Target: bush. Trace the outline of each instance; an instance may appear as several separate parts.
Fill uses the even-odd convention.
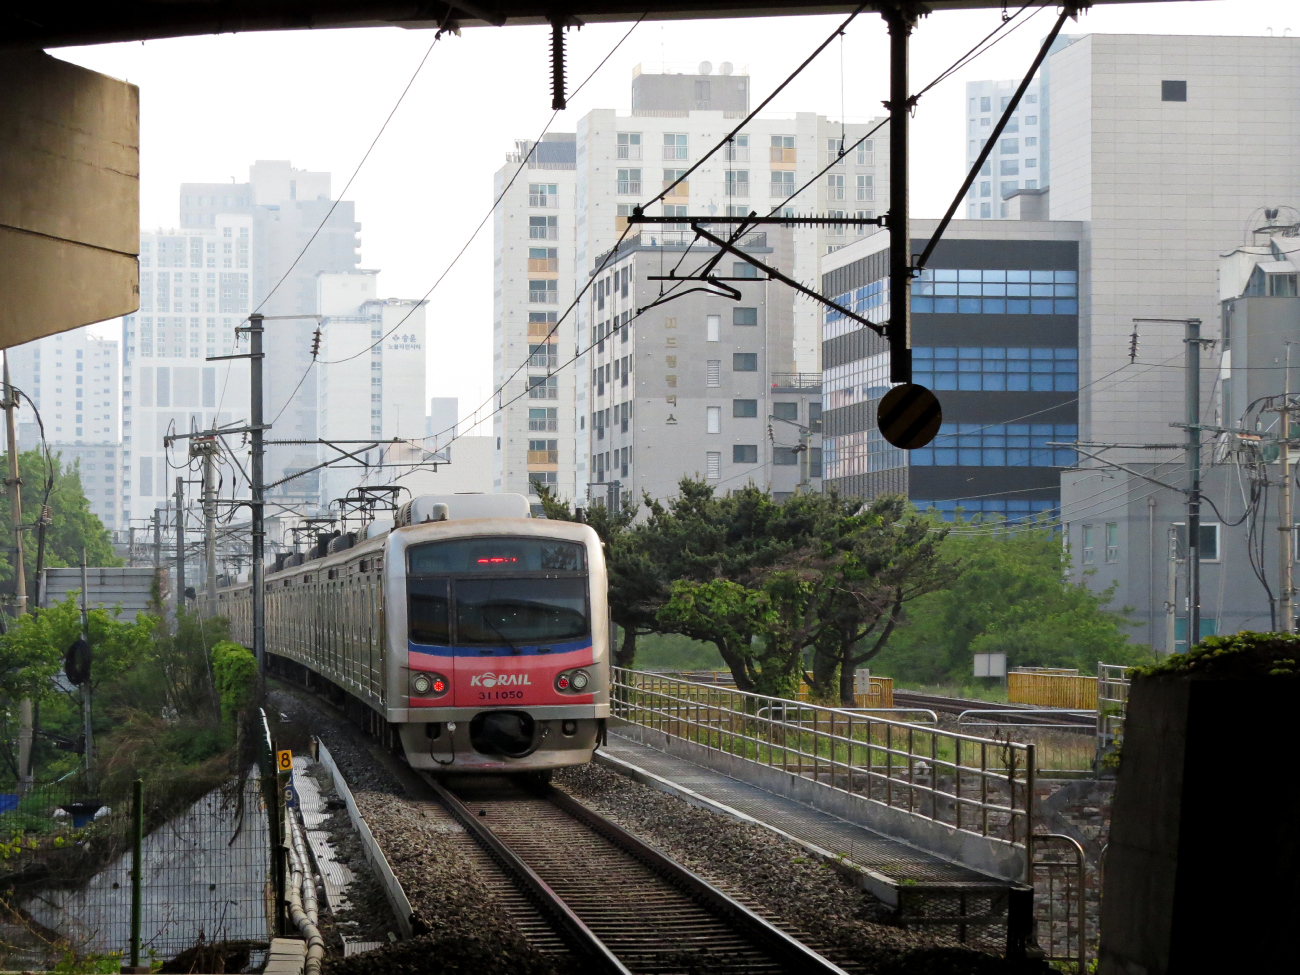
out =
[[[214,678],[219,696],[223,721],[233,723],[239,714],[251,706],[255,698],[258,673],[256,660],[252,652],[240,645],[230,641],[221,641],[212,647],[212,661]]]
[[[1300,678],[1300,635],[1243,631],[1232,635],[1208,637],[1187,653],[1170,655],[1167,659],[1154,666],[1129,669],[1130,676],[1237,679]]]

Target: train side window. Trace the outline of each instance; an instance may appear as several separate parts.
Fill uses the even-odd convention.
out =
[[[446,645],[450,644],[449,629],[449,582],[444,579],[411,579],[408,584],[409,622],[409,634],[412,642],[429,645]]]

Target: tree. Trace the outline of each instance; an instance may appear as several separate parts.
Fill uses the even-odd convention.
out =
[[[45,531],[45,567],[80,565],[83,547],[89,566],[117,566],[123,564],[112,548],[111,536],[97,516],[92,513],[82,485],[79,464],[63,467],[60,456],[54,455],[48,462],[42,451],[34,450],[19,454],[20,492],[24,524],[30,528],[39,517],[42,503],[51,507],[51,521]],[[12,554],[13,527],[8,495],[0,492],[0,529],[4,534],[4,540],[0,545],[0,581],[13,579]],[[24,541],[24,563],[28,594],[34,596],[37,553],[37,532],[32,528],[26,534]],[[7,454],[1,462],[8,466]]]
[[[918,597],[907,610],[903,622],[876,660],[896,678],[929,683],[970,677],[974,652],[1006,651],[1008,666],[1068,666],[1095,673],[1096,662],[1137,663],[1149,658],[1147,647],[1130,643],[1126,631],[1131,625],[1127,609],[1109,609],[1113,589],[1098,593],[1070,577],[1070,559],[1057,533],[1048,527],[971,529],[959,526],[944,545],[946,560],[961,564],[958,576],[943,589]]]
[[[649,557],[643,546],[644,535],[633,526],[637,506],[629,504],[616,513],[603,505],[596,505],[584,510],[582,520],[596,531],[603,544],[608,582],[608,599],[611,619],[623,630],[622,646],[614,649],[613,655],[615,666],[630,668],[634,665],[637,637],[656,632],[656,610],[667,598],[667,582],[661,570]],[[579,521],[578,513],[566,502],[556,498],[543,484],[536,488],[548,519],[572,522]]]
[[[812,586],[816,596],[812,610],[817,620],[813,645],[813,668],[808,680],[815,696],[828,699],[834,696],[843,707],[854,707],[854,676],[856,669],[881,653],[903,617],[905,607],[914,600],[950,585],[959,571],[956,562],[944,559],[940,551],[948,530],[915,514],[902,496],[880,496],[869,507],[839,520],[829,537],[820,538],[821,551],[804,556],[805,571],[816,573]]]

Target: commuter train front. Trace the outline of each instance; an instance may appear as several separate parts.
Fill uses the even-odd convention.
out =
[[[394,590],[388,613],[395,652],[389,676],[407,695],[407,712],[401,724],[402,742],[411,765],[427,769],[526,770],[581,763],[590,760],[609,710],[608,632],[604,564],[598,537],[588,526],[529,519],[504,530],[488,521],[445,522],[394,532],[392,564],[403,567],[405,587]]]
[[[534,771],[590,761],[609,714],[609,636],[606,575],[600,540],[587,525],[528,518],[527,499],[509,494],[418,498],[403,509],[404,520],[416,522],[352,544],[346,536],[330,545],[335,551],[315,557],[294,556],[266,577],[266,652],[271,670],[354,699],[369,728],[403,749],[412,767],[433,771]],[[252,645],[251,589],[246,582],[220,591],[236,639]]]

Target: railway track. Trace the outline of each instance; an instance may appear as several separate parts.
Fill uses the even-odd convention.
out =
[[[895,690],[893,697],[895,706],[926,708],[938,712],[957,714],[971,710],[998,711],[1020,711],[1020,713],[1007,716],[1007,721],[1032,725],[1077,725],[1081,729],[1094,729],[1096,724],[1095,718],[1087,714],[1069,713],[1054,709],[1042,709],[1041,715],[1033,713],[1027,705],[1011,704],[947,697]]]
[[[698,970],[739,975],[786,972],[844,974],[844,970],[779,929],[749,909],[613,823],[548,785],[534,787],[503,779],[457,780],[448,786],[428,776],[425,780],[438,800],[513,881],[534,914],[546,918],[576,964],[575,970],[624,975],[661,975]]]

